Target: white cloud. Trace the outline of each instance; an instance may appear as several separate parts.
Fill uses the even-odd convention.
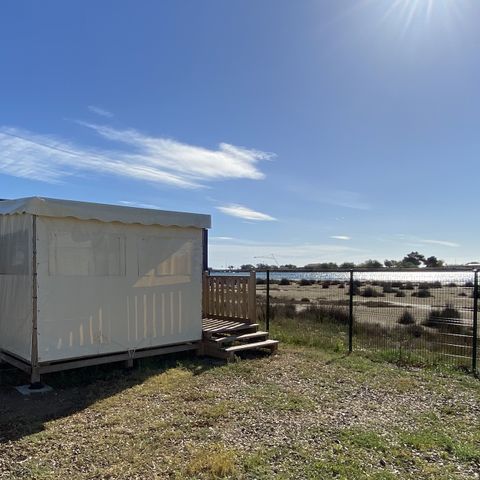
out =
[[[343,235],[334,235],[329,238],[340,240],[347,241],[351,239],[351,237]]]
[[[209,240],[214,241],[231,241],[235,239],[233,237],[223,236],[213,236],[209,238]]]
[[[88,108],[90,111],[98,115],[105,117],[110,118],[114,117],[113,113],[110,112],[100,107],[92,105],[89,105]]]
[[[244,206],[236,204],[231,204],[229,205],[217,207],[217,209],[226,214],[232,216],[248,220],[257,221],[275,221],[275,218],[267,214],[256,211]]]
[[[194,180],[233,178],[263,179],[265,175],[256,168],[258,161],[270,158],[274,155],[264,152],[235,146],[225,143],[220,143],[218,150],[213,150],[202,147],[185,144],[171,139],[159,137],[149,137],[133,129],[119,130],[106,126],[102,126],[80,122],[83,125],[92,129],[100,135],[109,140],[116,141],[129,145],[138,149],[140,155],[133,157],[148,166],[174,171]]]
[[[0,128],[0,170],[5,174],[51,182],[57,182],[70,175],[92,172],[126,177],[138,180],[167,184],[184,188],[200,188],[208,181],[245,178],[250,179],[263,179],[264,175],[257,167],[258,162],[272,157],[272,154],[221,143],[216,150],[187,144],[161,137],[149,137],[135,130],[119,130],[109,127],[82,123],[103,137],[117,144],[115,149],[104,149],[79,146],[65,140],[54,137],[6,127]]]

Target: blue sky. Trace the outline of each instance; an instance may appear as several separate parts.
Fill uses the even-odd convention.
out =
[[[213,214],[210,256],[212,266],[259,262],[272,254],[282,263],[361,261],[368,258],[399,258],[413,249],[453,262],[479,260],[477,209],[480,143],[480,2],[472,0],[308,0],[104,1],[67,2],[51,0],[4,2],[0,19],[0,197],[11,198],[36,195]]]

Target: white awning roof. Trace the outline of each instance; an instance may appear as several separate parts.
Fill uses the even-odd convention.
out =
[[[127,224],[137,224],[205,228],[211,228],[211,219],[210,215],[168,211],[103,204],[36,197],[17,199],[0,201],[0,215],[29,214],[41,216],[63,218],[70,217],[83,220],[96,220],[104,222],[119,222]]]

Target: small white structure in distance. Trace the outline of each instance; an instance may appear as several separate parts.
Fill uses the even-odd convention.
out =
[[[0,201],[0,358],[30,373],[32,382],[39,382],[41,373],[150,355],[197,348],[202,337],[201,298],[204,242],[212,220],[209,215],[173,212],[42,198],[34,198]]]

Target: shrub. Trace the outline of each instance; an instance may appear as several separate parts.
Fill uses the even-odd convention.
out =
[[[279,285],[285,286],[290,285],[291,281],[286,278],[282,278],[279,283]]]
[[[348,325],[349,321],[349,314],[347,308],[342,308],[331,306],[325,306],[311,305],[297,314],[298,317],[322,323],[328,322],[345,325]]]
[[[274,320],[277,318],[283,318],[292,319],[296,317],[296,307],[294,303],[281,304],[271,303],[269,311],[270,313],[270,320]],[[258,320],[262,321],[262,322],[266,321],[266,305],[263,301],[262,303],[257,303],[257,314]]]
[[[411,335],[412,337],[416,338],[420,338],[422,335],[424,331],[423,327],[420,325],[412,324],[414,325],[408,325],[406,328],[407,333]]]
[[[361,282],[357,280],[356,279],[353,283],[352,287],[351,289],[349,284],[349,288],[347,294],[352,295],[358,295],[360,294],[360,290]]]
[[[277,317],[291,318],[295,318],[296,314],[296,309],[295,305],[291,304],[288,304],[284,305],[280,305],[270,306],[270,319],[279,318]]]
[[[467,287],[472,288],[474,287],[474,283],[470,281],[466,281],[464,286]]]
[[[330,282],[328,281],[324,281],[322,284],[322,288],[324,289],[328,289],[330,286]]]
[[[392,305],[390,302],[386,301],[380,301],[371,300],[364,302],[363,305],[372,308],[388,308],[392,306]]]
[[[306,279],[303,278],[299,281],[299,285],[302,286],[309,286],[315,283],[315,281],[313,280]]]
[[[458,287],[457,286],[457,284],[453,282],[451,282],[447,284],[447,287],[454,288]]]
[[[310,299],[305,297],[301,299],[301,302],[305,303],[309,303],[310,301]]]
[[[431,297],[432,296],[429,290],[425,288],[423,288],[419,290],[416,292],[412,293],[412,297],[425,298]]]
[[[442,288],[442,283],[439,281],[435,281],[431,284],[431,288]]]
[[[406,295],[402,290],[398,290],[395,295],[397,297],[405,297]]]
[[[370,286],[368,286],[364,288],[364,289],[361,293],[362,296],[365,297],[378,297],[385,296],[380,292],[379,292],[374,288]]]
[[[256,280],[256,284],[259,285],[265,285],[266,283],[266,279],[258,278]]]
[[[428,316],[423,324],[428,327],[435,328],[446,331],[456,332],[463,329],[460,312],[451,305],[447,305],[444,309],[440,310],[436,309],[430,311]]]
[[[467,294],[464,292],[460,292],[458,295],[458,296],[463,297],[467,297]]]
[[[404,310],[404,311],[400,317],[398,318],[397,322],[402,325],[413,325],[416,323],[414,317],[411,312],[407,311],[409,310]]]
[[[405,290],[414,290],[414,286],[412,282],[407,282],[404,287]]]
[[[338,286],[338,288],[343,289],[345,288],[345,284],[344,283],[340,283]]]
[[[385,283],[383,286],[383,293],[396,293],[396,289],[395,291],[392,287],[392,284],[388,283]]]

